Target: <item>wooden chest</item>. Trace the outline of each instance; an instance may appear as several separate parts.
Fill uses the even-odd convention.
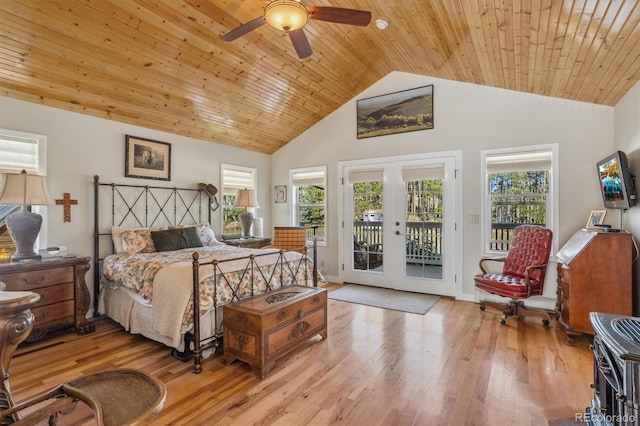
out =
[[[253,368],[257,376],[262,379],[269,373],[276,361],[299,346],[309,338],[318,334],[327,339],[327,293],[326,289],[298,286],[291,286],[223,306],[223,337],[224,361],[227,365],[237,359],[249,363]]]

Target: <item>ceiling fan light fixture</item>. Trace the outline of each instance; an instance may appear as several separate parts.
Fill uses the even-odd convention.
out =
[[[297,1],[293,0],[274,0],[265,7],[264,18],[269,25],[285,32],[295,31],[301,28],[307,23],[308,17],[308,12],[304,5]]]

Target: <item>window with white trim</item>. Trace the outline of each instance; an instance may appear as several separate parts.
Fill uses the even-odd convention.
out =
[[[30,174],[46,175],[46,136],[4,129],[0,129],[0,193],[4,187],[4,173],[19,173],[23,170]],[[36,243],[37,246],[40,240],[44,241],[43,235],[46,235],[46,209],[41,206],[33,206],[32,209],[43,216],[43,223],[40,234],[39,239]],[[0,230],[4,229],[4,218],[19,206],[0,205]],[[0,241],[3,246],[7,241]]]
[[[235,207],[235,201],[238,191],[244,189],[256,189],[257,173],[257,169],[240,166],[222,164],[221,168],[222,206],[221,210],[222,218],[222,234],[239,234],[243,231],[237,216],[246,210],[244,208]],[[255,214],[256,208],[248,208],[247,210]]]
[[[315,237],[320,245],[325,245],[327,232],[326,219],[326,166],[317,166],[290,170],[290,184],[292,191],[293,224],[296,226],[304,226],[307,230],[307,240],[312,242]]]
[[[557,154],[557,145],[547,145],[543,146],[503,150],[490,150],[482,152],[483,192],[483,246],[486,253],[504,252],[508,251],[512,238],[514,228],[523,224],[532,224],[544,226],[555,231],[555,210],[557,205],[554,176],[558,176],[554,171]]]

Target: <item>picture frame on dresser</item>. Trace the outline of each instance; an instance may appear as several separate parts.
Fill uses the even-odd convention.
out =
[[[605,215],[606,215],[606,210],[592,210],[588,219],[586,226],[588,228],[603,224]]]
[[[125,140],[125,177],[171,181],[171,144],[144,138],[126,135]]]

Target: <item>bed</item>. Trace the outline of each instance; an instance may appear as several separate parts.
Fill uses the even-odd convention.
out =
[[[203,361],[220,347],[222,335],[222,305],[290,285],[317,286],[321,278],[316,267],[316,245],[290,250],[240,248],[226,245],[218,241],[211,227],[210,197],[200,189],[104,183],[94,176],[94,296],[94,316],[105,315],[119,323],[128,331],[162,343],[171,348],[173,356],[184,361],[194,359],[193,372],[200,373]]]

